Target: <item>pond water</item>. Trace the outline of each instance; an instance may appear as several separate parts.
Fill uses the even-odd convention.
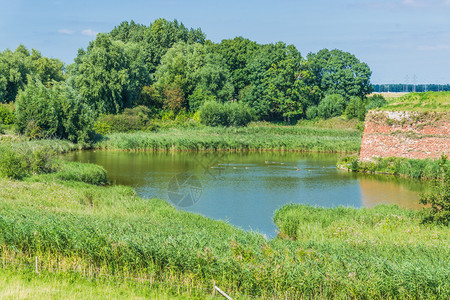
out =
[[[125,152],[103,151],[80,151],[64,155],[68,160],[94,163],[102,166],[108,171],[108,178],[112,183],[131,186],[144,198],[164,198],[181,209],[202,214],[208,217],[227,221],[244,229],[252,229],[273,237],[276,233],[276,227],[272,220],[275,209],[289,203],[297,203],[331,207],[339,206],[368,207],[383,203],[395,204],[408,208],[419,208],[418,200],[420,192],[424,191],[426,185],[419,181],[391,176],[358,174],[336,169],[335,165],[340,155],[335,154],[298,153],[288,152],[241,152],[237,153],[223,152]]]

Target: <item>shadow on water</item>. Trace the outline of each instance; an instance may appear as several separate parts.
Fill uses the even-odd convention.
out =
[[[350,173],[336,169],[335,165],[340,155],[334,154],[280,152],[155,152],[80,151],[71,153],[65,156],[68,160],[95,163],[103,166],[108,172],[109,180],[114,183],[133,187],[140,196],[148,198],[162,198],[177,204],[180,209],[199,213],[212,218],[224,220],[246,229],[254,229],[273,237],[276,228],[272,221],[274,211],[285,204],[297,203],[331,207],[337,206],[368,207],[383,203],[388,204],[396,204],[403,207],[416,209],[420,207],[418,203],[419,193],[425,190],[425,184],[415,180],[391,176],[360,174]]]

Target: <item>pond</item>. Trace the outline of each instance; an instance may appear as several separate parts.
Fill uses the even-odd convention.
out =
[[[73,152],[65,156],[68,160],[94,163],[102,166],[108,171],[108,179],[114,184],[126,185],[134,188],[141,197],[165,199],[181,209],[197,213],[216,219],[224,220],[243,229],[251,229],[273,237],[276,233],[276,227],[272,220],[275,210],[288,203],[298,203],[329,207],[341,206],[362,207],[371,207],[380,203],[395,204],[403,207],[416,209],[420,207],[418,203],[419,195],[425,188],[425,184],[419,181],[392,176],[358,174],[336,169],[335,165],[340,155],[311,153],[277,152],[130,152],[97,151]]]

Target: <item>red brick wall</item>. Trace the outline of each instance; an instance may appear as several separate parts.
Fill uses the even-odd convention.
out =
[[[364,161],[370,160],[374,157],[386,157],[390,156],[412,158],[438,158],[443,154],[450,155],[450,113],[434,112],[413,112],[401,111],[397,112],[383,111],[369,111],[366,120],[364,133],[361,146],[360,159]]]

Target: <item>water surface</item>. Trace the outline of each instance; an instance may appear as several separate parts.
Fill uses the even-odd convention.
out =
[[[274,210],[288,203],[297,203],[331,207],[339,206],[368,207],[383,203],[395,204],[408,208],[419,208],[419,194],[426,187],[420,181],[390,176],[357,174],[335,169],[335,165],[339,157],[337,154],[253,152],[230,153],[226,152],[204,152],[200,153],[190,152],[125,152],[103,151],[82,151],[70,153],[66,156],[69,160],[94,163],[103,166],[108,172],[108,179],[115,184],[120,184],[133,187],[140,196],[147,198],[162,198],[174,203],[181,209],[202,214],[215,219],[225,220],[234,225],[247,229],[252,229],[271,236],[275,235],[276,227],[272,221]]]

